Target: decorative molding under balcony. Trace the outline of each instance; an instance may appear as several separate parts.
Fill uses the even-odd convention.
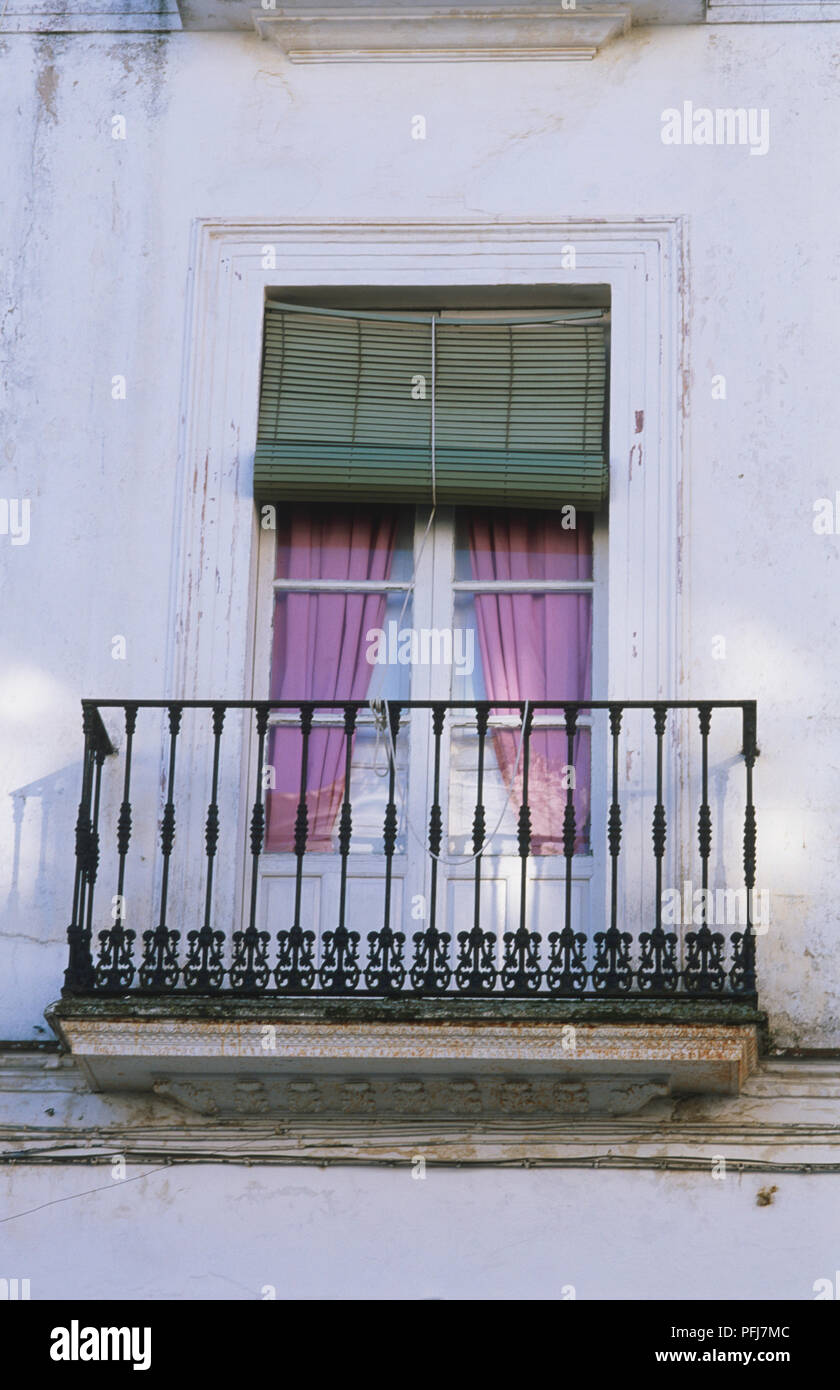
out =
[[[402,11],[391,4],[341,8],[301,4],[254,11],[254,24],[261,37],[277,43],[293,63],[591,60],[609,41],[629,31],[632,20],[631,4],[601,4],[565,9],[538,1],[526,7],[512,4],[489,3],[450,7],[420,3]]]
[[[4,1050],[0,1044],[0,1140],[5,1164],[52,1166],[100,1164],[109,1168],[118,1154],[128,1166],[234,1162],[268,1166],[369,1164],[411,1168],[420,1154],[430,1165],[468,1167],[472,1165],[685,1171],[709,1174],[712,1162],[725,1155],[728,1172],[761,1185],[761,1173],[840,1173],[836,1111],[840,1093],[840,1061],[764,1060],[737,1096],[655,1097],[637,1113],[584,1112],[579,1105],[550,1115],[516,1108],[497,1114],[410,1112],[378,1113],[358,1109],[337,1114],[299,1108],[277,1117],[258,1109],[259,1091],[244,1092],[251,1110],[239,1108],[234,1119],[220,1113],[203,1113],[167,1096],[163,1083],[153,1093],[93,1094],[72,1057]],[[510,1091],[511,1101],[528,1093]]]

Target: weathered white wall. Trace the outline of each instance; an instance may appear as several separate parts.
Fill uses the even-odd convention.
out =
[[[759,698],[759,886],[771,889],[772,928],[763,942],[762,994],[780,1044],[837,1045],[840,978],[834,881],[838,836],[835,602],[838,538],[813,534],[813,502],[835,494],[838,400],[834,384],[838,196],[833,170],[839,31],[831,24],[639,30],[587,63],[291,67],[275,47],[246,34],[8,36],[0,40],[4,164],[2,345],[8,389],[0,444],[0,497],[31,498],[31,540],[17,547],[0,535],[0,844],[0,1037],[34,1037],[61,982],[72,882],[72,834],[79,788],[80,696],[167,695],[172,655],[167,646],[190,225],[196,216],[432,217],[685,215],[688,221],[687,534],[682,562],[684,695]],[[770,151],[758,158],[743,148],[666,147],[660,140],[662,110],[683,103],[770,108]],[[17,867],[11,856],[14,794],[27,786]],[[426,116],[427,140],[411,140],[411,117]],[[126,376],[127,400],[111,400],[111,379]],[[715,373],[727,376],[727,400],[711,398]],[[112,637],[127,638],[127,660],[112,660]],[[126,117],[126,141],[111,138],[113,116]],[[714,637],[726,638],[726,660],[713,658]]]
[[[569,1298],[571,1285],[578,1299],[814,1299],[816,1280],[835,1278],[840,1227],[832,1182],[822,1177],[782,1177],[770,1206],[757,1206],[757,1193],[769,1180],[754,1175],[715,1182],[709,1175],[612,1172],[428,1169],[425,1180],[412,1180],[410,1169],[231,1168],[203,1165],[136,1176],[144,1170],[128,1167],[125,1182],[111,1181],[107,1167],[8,1169],[1,1179],[3,1211],[26,1213],[0,1227],[0,1266],[4,1277],[29,1278],[31,1298],[250,1299],[275,1298],[358,1299]]]

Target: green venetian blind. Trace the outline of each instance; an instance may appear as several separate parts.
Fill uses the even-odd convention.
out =
[[[569,502],[582,509],[597,509],[607,495],[608,465],[605,448],[606,348],[602,315],[529,319],[433,319],[427,315],[370,314],[296,309],[267,305],[254,493],[259,501],[321,500],[559,507]]]

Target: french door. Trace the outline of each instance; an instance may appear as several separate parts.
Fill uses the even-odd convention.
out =
[[[543,936],[564,926],[566,873],[561,822],[570,779],[575,791],[578,827],[572,876],[573,927],[588,936],[602,925],[603,857],[589,827],[605,825],[604,781],[591,770],[604,767],[603,733],[582,710],[572,763],[568,764],[562,710],[532,711],[529,792],[533,836],[527,864],[524,918],[518,831],[523,765],[521,712],[503,707],[524,700],[592,698],[603,686],[605,528],[588,516],[520,513],[485,514],[438,506],[348,519],[350,510],[299,509],[260,536],[254,698],[362,700],[352,740],[349,792],[343,774],[346,746],[342,710],[315,709],[311,747],[319,748],[307,793],[309,832],[302,873],[300,925],[321,937],[338,926],[342,886],[341,807],[349,799],[353,823],[344,878],[345,926],[359,934],[362,966],[368,933],[383,926],[386,861],[383,831],[393,761],[397,825],[391,869],[390,926],[408,941],[429,925],[433,880],[428,827],[437,784],[442,830],[436,870],[435,926],[450,934],[454,962],[458,933],[479,925],[497,937],[500,964],[503,935],[523,925]],[[261,867],[258,927],[275,935],[294,921],[297,864],[293,835],[300,742],[300,714],[287,709],[272,712],[266,786],[268,829]],[[403,709],[395,739],[383,726],[381,700],[446,703],[447,709],[438,740],[429,708]],[[474,702],[492,703],[483,750],[483,834],[475,835],[480,743]]]

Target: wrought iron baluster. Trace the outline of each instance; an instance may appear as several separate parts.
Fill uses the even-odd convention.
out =
[[[205,836],[207,862],[204,921],[200,931],[191,930],[188,934],[188,955],[184,970],[184,981],[187,988],[196,991],[216,992],[222,987],[225,972],[223,962],[224,932],[212,930],[211,922],[214,867],[219,831],[218,789],[221,739],[226,710],[223,704],[217,703],[212,707],[214,744],[211,795],[206,817]]]
[[[618,790],[619,745],[623,708],[621,704],[610,704],[609,709],[609,720],[612,743],[612,773],[611,802],[608,821],[608,842],[611,865],[610,924],[606,933],[600,932],[594,935],[595,957],[592,973],[593,988],[608,993],[625,992],[631,988],[633,976],[629,952],[631,937],[630,932],[620,932],[617,925],[618,905],[618,858],[620,851],[622,824]]]
[[[653,842],[655,861],[655,925],[652,933],[644,932],[640,935],[641,957],[638,975],[639,988],[659,994],[673,992],[678,986],[678,971],[676,955],[677,938],[675,933],[665,933],[662,927],[662,866],[667,834],[666,814],[663,799],[663,743],[667,718],[667,706],[661,703],[654,706],[654,725],[657,742],[656,787],[656,803],[653,816]]]
[[[522,712],[523,723],[521,735],[522,741],[522,801],[519,812],[518,825],[518,847],[521,860],[520,898],[519,931],[525,931],[526,925],[527,870],[531,843],[532,827],[529,800],[530,744],[533,717],[532,708],[529,704]]]
[[[698,821],[698,838],[701,861],[701,884],[703,892],[701,912],[702,926],[708,926],[708,869],[712,837],[711,811],[709,803],[708,782],[708,743],[712,711],[710,705],[704,704],[698,707],[698,712],[701,735],[701,765],[702,799]]]
[[[475,705],[478,740],[478,760],[476,802],[473,824],[474,884],[474,917],[472,931],[458,933],[459,954],[455,970],[456,985],[463,992],[485,994],[494,988],[498,974],[495,963],[496,936],[492,933],[483,931],[481,924],[481,864],[486,831],[486,812],[483,802],[486,737],[488,728],[490,707],[488,702],[480,702]]]
[[[423,994],[443,994],[448,988],[453,975],[449,955],[451,943],[451,934],[439,932],[436,924],[438,873],[438,861],[442,840],[442,810],[440,800],[441,758],[441,743],[446,710],[445,703],[435,703],[432,712],[432,723],[434,742],[433,796],[429,822],[429,848],[431,856],[429,914],[428,925],[424,931],[415,933],[413,937],[414,953],[409,976],[413,990]]]
[[[361,976],[358,957],[359,933],[347,929],[343,924],[335,930],[324,933],[323,942],[323,961],[318,973],[323,991],[329,994],[343,995],[354,992],[358,986]]]
[[[618,791],[619,739],[623,711],[621,706],[613,705],[609,711],[609,719],[612,742],[612,774],[611,797],[608,826],[608,840],[611,868],[610,919],[610,930],[617,930],[618,862],[622,829],[621,814]]]
[[[743,839],[743,862],[746,893],[746,919],[744,932],[732,934],[734,953],[733,965],[729,977],[732,990],[739,994],[754,994],[756,989],[756,944],[752,918],[752,906],[755,884],[756,852],[756,821],[753,797],[753,772],[757,751],[757,723],[755,702],[746,702],[743,708],[743,755],[745,763],[746,797]]]
[[[392,755],[389,759],[389,776],[388,797],[383,834],[384,850],[386,862],[385,883],[384,917],[383,926],[387,929],[390,925],[392,881],[392,864],[397,834],[397,809],[395,799],[396,763],[396,744],[400,723],[400,708],[398,704],[389,703],[387,707],[391,734],[391,751]]]
[[[699,931],[688,933],[686,937],[687,952],[684,979],[686,989],[693,993],[719,993],[725,986],[725,975],[722,961],[724,942],[723,933],[711,931],[708,922],[708,867],[712,838],[711,813],[708,794],[708,742],[712,711],[711,705],[704,703],[697,706],[701,736],[701,802],[698,819],[698,842],[701,861],[701,898]]]
[[[347,704],[344,708],[345,758],[344,787],[339,826],[339,850],[341,858],[339,912],[339,929],[344,929],[346,920],[346,904],[348,861],[352,831],[351,780],[352,748],[357,715],[356,706]]]
[[[580,994],[585,991],[588,979],[585,957],[586,936],[581,932],[575,933],[572,927],[572,867],[576,834],[576,820],[573,799],[575,778],[571,777],[567,783],[563,827],[563,844],[565,863],[564,925],[562,931],[549,933],[548,940],[550,952],[545,982],[552,995]],[[567,767],[574,768],[574,740],[579,709],[576,705],[564,706],[564,719],[567,737]]]
[[[493,991],[499,974],[495,964],[495,956],[497,941],[494,932],[484,932],[480,926],[474,926],[471,931],[458,933],[459,953],[455,971],[456,984],[461,992],[484,995]]]
[[[346,920],[348,863],[352,833],[351,777],[353,738],[357,716],[357,707],[348,703],[344,707],[345,762],[343,798],[339,822],[339,851],[341,858],[339,901],[339,917],[337,929],[323,934],[323,958],[319,974],[322,989],[327,993],[342,994],[353,992],[358,986],[361,976],[358,960],[359,933],[347,929]]]
[[[403,961],[404,933],[394,933],[390,925],[392,886],[392,864],[397,835],[396,776],[396,742],[399,731],[401,708],[397,702],[389,702],[386,707],[390,728],[390,746],[388,795],[383,832],[384,850],[386,862],[384,892],[384,913],[382,930],[368,934],[369,951],[365,977],[367,989],[388,995],[399,992],[405,981],[406,973]]]
[[[570,776],[566,790],[566,801],[563,826],[563,844],[565,860],[565,899],[564,926],[566,930],[571,930],[572,906],[572,872],[576,833],[576,816],[574,804],[574,785],[576,780],[575,776]],[[567,741],[567,768],[574,769],[574,748],[579,707],[573,704],[563,706]]]
[[[257,742],[257,760],[255,794],[251,817],[250,844],[252,861],[248,926],[245,931],[234,933],[230,977],[230,987],[244,993],[255,993],[267,987],[270,976],[267,954],[269,935],[267,931],[258,932],[256,926],[256,913],[259,882],[259,860],[262,851],[265,823],[263,772],[266,736],[270,712],[269,702],[259,702],[255,707]]]
[[[442,811],[440,801],[441,745],[445,716],[445,706],[439,703],[434,705],[432,715],[434,747],[433,800],[430,812],[429,829],[429,847],[431,855],[430,882],[429,925],[433,930],[436,925],[438,858],[440,854],[442,839]]]
[[[82,765],[82,786],[75,829],[76,864],[71,922],[68,928],[68,964],[65,974],[63,990],[66,994],[86,992],[94,985],[94,974],[89,940],[85,939],[85,901],[87,882],[88,843],[91,832],[91,811],[93,771],[94,709],[83,702],[83,724],[84,746]]]
[[[508,995],[530,995],[539,990],[543,975],[539,960],[540,935],[527,929],[526,920],[527,898],[527,871],[531,840],[531,818],[529,802],[530,740],[532,725],[532,707],[522,705],[522,799],[518,820],[518,846],[521,862],[519,927],[516,932],[505,933],[503,937],[504,950],[501,976],[502,990]]]
[[[117,828],[118,878],[114,925],[111,929],[99,934],[100,948],[96,969],[96,988],[108,992],[117,993],[130,988],[135,975],[133,948],[136,932],[126,929],[125,892],[125,867],[132,827],[130,792],[133,740],[138,712],[137,703],[127,703],[124,709],[126,739],[123,793]]]
[[[486,814],[483,802],[484,783],[485,750],[490,708],[486,701],[476,705],[476,722],[478,738],[478,761],[476,803],[473,825],[473,853],[475,857],[474,874],[474,930],[479,930],[480,926],[481,865],[483,848],[486,832]]]
[[[313,989],[316,976],[314,956],[315,933],[311,930],[304,930],[301,925],[303,863],[308,839],[308,816],[307,795],[309,747],[314,711],[313,703],[303,703],[300,708],[301,746],[301,767],[298,804],[294,830],[294,850],[296,859],[294,914],[291,928],[277,932],[279,948],[275,979],[279,991],[286,994],[307,993]]]
[[[99,819],[101,795],[101,775],[106,751],[98,741],[93,751],[93,808],[87,844],[86,867],[86,878],[87,886],[86,909],[85,938],[88,955],[91,951],[93,907],[94,893],[98,871],[99,857]]]
[[[144,954],[139,973],[140,984],[143,989],[162,991],[175,989],[180,972],[176,952],[180,933],[167,927],[167,907],[170,860],[175,834],[174,786],[177,742],[182,714],[183,705],[173,703],[168,706],[169,738],[169,762],[166,800],[161,827],[161,843],[163,862],[161,889],[160,920],[157,928],[143,933]]]

